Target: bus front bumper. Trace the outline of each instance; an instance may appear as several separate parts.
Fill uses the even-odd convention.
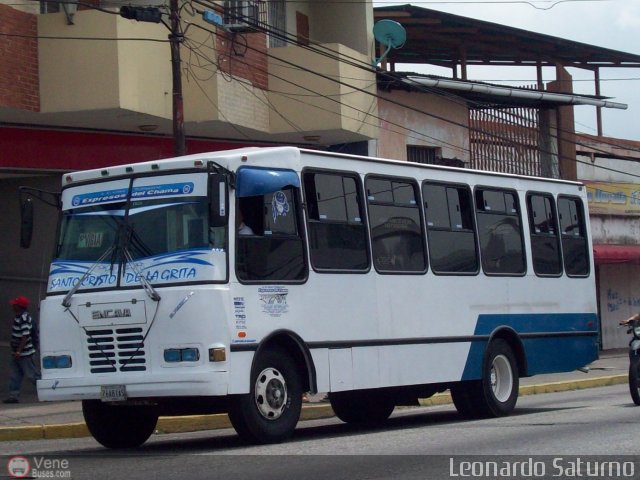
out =
[[[37,385],[39,401],[83,400],[94,399],[101,399],[102,386],[110,386],[125,385],[127,398],[171,397],[198,396],[223,396],[228,394],[228,371],[220,372],[186,373],[174,374],[112,375],[105,377],[93,377],[46,379],[38,380]]]

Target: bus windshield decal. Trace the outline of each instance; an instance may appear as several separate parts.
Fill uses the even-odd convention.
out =
[[[137,200],[154,198],[181,195],[179,196],[191,195],[195,190],[193,182],[180,182],[176,183],[139,186],[134,187],[131,192],[131,198]],[[128,188],[118,188],[109,190],[85,193],[75,195],[72,199],[72,206],[77,207],[112,202],[122,201],[127,200]]]
[[[73,196],[71,203],[73,207],[79,207],[89,205],[93,205],[102,203],[122,201],[126,200],[128,191],[127,187],[118,189],[96,192],[84,193]]]
[[[131,198],[136,200],[160,197],[182,195],[180,196],[191,195],[194,191],[194,182],[181,182],[179,183],[165,184],[142,186],[133,187],[132,191]]]

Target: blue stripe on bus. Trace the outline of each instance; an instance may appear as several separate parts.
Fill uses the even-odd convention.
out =
[[[487,340],[472,342],[461,380],[473,380],[482,378],[482,366],[489,336],[501,327],[511,328],[520,336],[524,347],[528,371],[528,375],[573,371],[590,363],[598,358],[597,314],[497,314],[479,315],[474,335],[487,338]]]

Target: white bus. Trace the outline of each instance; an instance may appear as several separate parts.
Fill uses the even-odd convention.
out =
[[[575,370],[595,360],[598,356],[596,299],[585,188],[579,183],[433,166],[284,147],[239,149],[73,173],[63,176],[59,238],[41,311],[42,380],[37,383],[41,401],[81,400],[88,428],[99,443],[115,449],[142,445],[153,432],[159,415],[227,412],[239,436],[256,443],[279,442],[291,435],[299,420],[303,392],[327,392],[336,415],[345,422],[379,422],[388,418],[396,405],[416,405],[418,400],[450,388],[456,408],[467,417],[507,415],[516,404],[520,376]]]

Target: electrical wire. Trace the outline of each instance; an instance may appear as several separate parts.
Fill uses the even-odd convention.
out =
[[[365,91],[361,88],[347,84],[340,80],[333,79],[328,76],[285,60],[267,52],[260,52],[273,60],[277,60],[305,72],[314,74],[318,76],[342,85],[346,85],[362,93],[376,96],[378,98],[383,98],[378,95]],[[421,110],[413,106],[405,104],[385,98],[385,100],[400,106],[448,123],[473,131],[471,127],[462,123],[454,121],[445,117]],[[614,172],[640,178],[640,175],[633,174],[606,167],[601,168]],[[196,24],[190,24],[218,36],[225,37],[225,34],[215,32]],[[506,140],[490,132],[480,130],[476,130],[486,135],[496,137],[500,140]],[[570,161],[579,162],[578,160],[570,157],[561,156],[561,159]],[[555,155],[557,152],[544,151],[537,149],[544,153]],[[248,45],[248,48],[256,51],[258,50]],[[198,3],[202,3],[200,0]],[[401,126],[399,128],[405,128]]]

